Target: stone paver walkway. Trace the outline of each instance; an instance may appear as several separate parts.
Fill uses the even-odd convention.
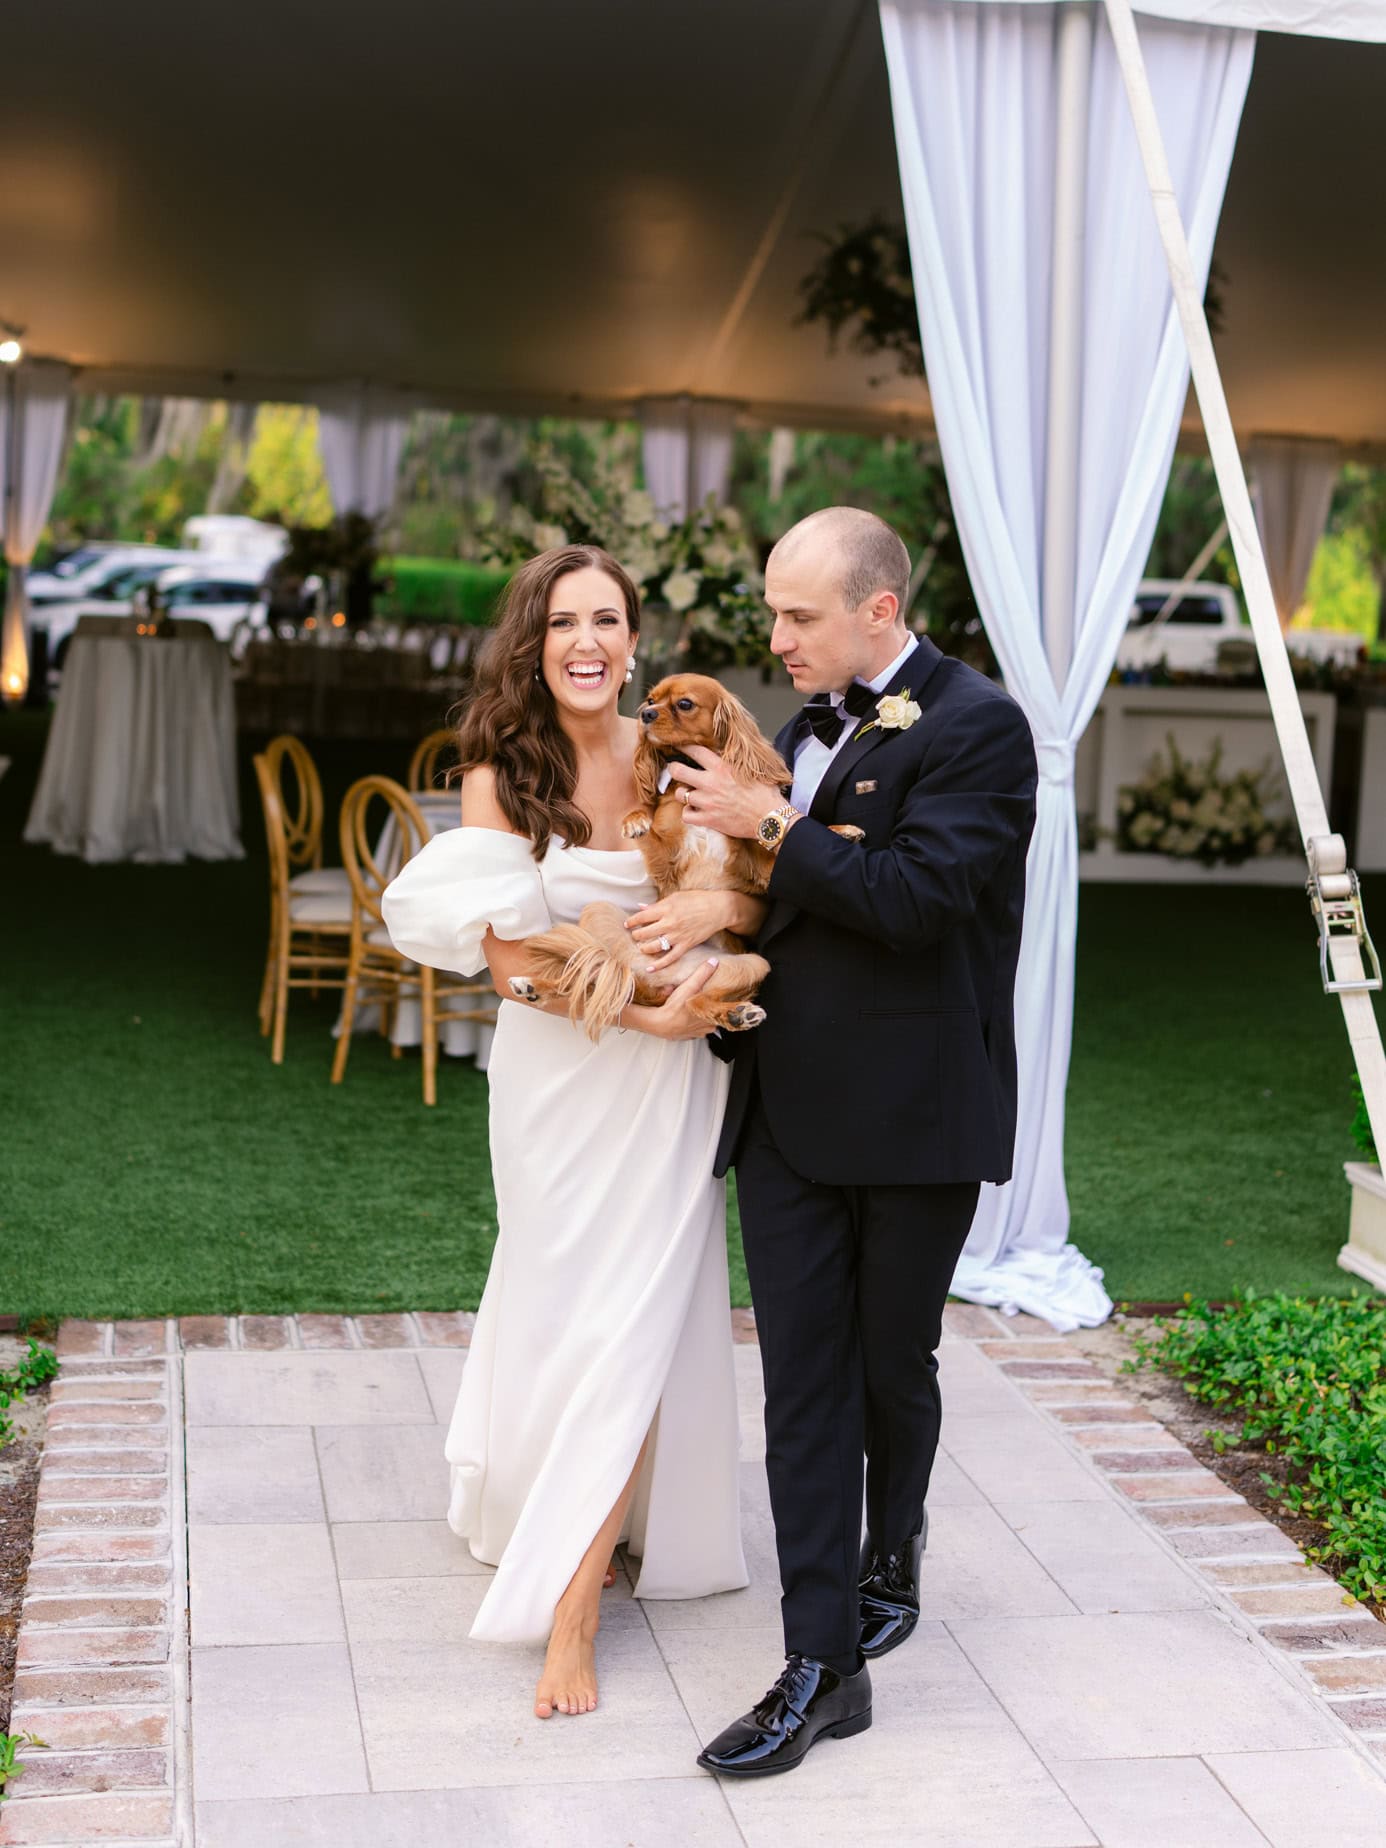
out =
[[[528,1716],[540,1652],[470,1646],[466,1634],[487,1577],[443,1523],[442,1433],[466,1358],[467,1318],[438,1316],[68,1326],[53,1407],[12,1725],[48,1739],[0,1815],[0,1845],[136,1841],[202,1848],[492,1848],[916,1844],[951,1848],[1381,1848],[1386,1830],[1386,1634],[1081,1356],[1041,1327],[955,1306],[942,1353],[945,1446],[935,1474],[920,1633],[877,1667],[875,1726],[858,1740],[823,1743],[793,1777],[720,1785],[693,1766],[697,1747],[760,1693],[780,1659],[777,1578],[764,1480],[758,1353],[738,1317],[748,1591],[685,1604],[635,1603],[624,1580],[607,1597],[599,1713],[540,1725]]]

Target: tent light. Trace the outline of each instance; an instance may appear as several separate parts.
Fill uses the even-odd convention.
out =
[[[317,620],[315,616],[310,616],[306,619],[304,627],[308,630],[315,630],[317,626]]]
[[[339,628],[344,626],[346,622],[346,617],[344,612],[338,611],[332,615],[331,621],[334,628]]]
[[[13,338],[7,338],[0,342],[0,363],[11,365],[17,363],[22,356],[22,347],[19,341]]]

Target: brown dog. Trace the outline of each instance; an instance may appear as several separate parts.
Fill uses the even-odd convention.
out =
[[[758,897],[767,888],[774,856],[756,842],[731,839],[708,828],[686,824],[677,781],[659,787],[667,766],[696,744],[717,751],[737,781],[790,786],[791,772],[758,729],[749,711],[713,678],[685,673],[661,680],[638,711],[641,733],[633,765],[642,805],[622,822],[622,835],[640,847],[659,898],[681,890],[731,890]],[[516,998],[537,1003],[558,995],[569,999],[573,1018],[580,1012],[593,1039],[631,1002],[657,1006],[715,950],[719,959],[712,976],[691,1005],[696,1015],[732,1032],[757,1026],[766,1016],[753,999],[770,966],[729,931],[687,952],[676,965],[651,976],[645,955],[632,943],[618,908],[600,902],[586,907],[576,925],[564,925],[525,942],[536,968],[533,978],[512,978],[509,985]],[[839,828],[835,831],[861,839],[859,829]]]

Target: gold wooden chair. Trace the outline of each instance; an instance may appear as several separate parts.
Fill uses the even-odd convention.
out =
[[[414,751],[409,765],[407,786],[410,793],[430,793],[439,788],[438,775],[439,760],[450,756],[455,762],[460,754],[457,730],[445,728],[432,731],[423,738]]]
[[[279,785],[267,754],[259,752],[253,760],[265,823],[270,863],[270,935],[259,1009],[261,1035],[272,1035],[272,1062],[282,1064],[289,990],[295,987],[341,987],[345,984],[351,926],[350,888],[314,892],[297,886],[290,857],[289,841],[300,837],[285,812]]]
[[[431,836],[428,826],[412,795],[391,778],[370,775],[352,784],[343,801],[340,819],[342,852],[352,889],[351,931],[342,1020],[331,1077],[334,1084],[344,1078],[356,1008],[378,1001],[382,1008],[382,1030],[389,1034],[400,998],[416,991],[420,1002],[424,1104],[435,1106],[439,1025],[451,1021],[495,1022],[494,1008],[451,1004],[495,993],[490,980],[468,981],[410,962],[394,948],[383,920],[381,897],[386,885]],[[368,819],[373,799],[385,803],[394,826],[372,831]]]
[[[288,733],[271,738],[263,753],[279,794],[286,827],[285,838],[291,877],[297,891],[345,893],[350,889],[344,868],[324,868],[322,863],[323,797],[321,781],[311,754],[301,740]]]

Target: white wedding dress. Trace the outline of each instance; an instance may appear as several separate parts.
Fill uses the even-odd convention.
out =
[[[445,1448],[451,1467],[450,1524],[479,1560],[498,1567],[470,1633],[487,1641],[542,1642],[548,1637],[555,1605],[630,1474],[647,1431],[651,1438],[632,1505],[627,1547],[641,1558],[637,1597],[682,1599],[745,1586],[737,1494],[738,1427],[728,1305],[724,1184],[711,1176],[729,1071],[701,1041],[666,1042],[638,1032],[607,1030],[596,1044],[567,1020],[507,1000],[502,1003],[490,1063],[490,1145],[500,1230]],[[414,961],[469,975],[484,968],[484,932],[512,941],[576,918],[587,903],[605,899],[630,912],[655,898],[640,853],[550,845],[540,864],[524,838],[465,826],[436,836],[404,868],[384,894],[384,914],[393,944]]]

